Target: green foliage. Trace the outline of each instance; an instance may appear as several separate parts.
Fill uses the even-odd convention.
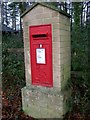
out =
[[[82,48],[80,47],[81,41],[82,40],[81,37],[80,20],[80,3],[73,3],[74,9],[74,15],[73,13],[74,22],[72,28],[72,64],[73,62],[72,66],[73,70],[74,70],[78,69],[77,70],[81,69],[81,66],[79,66],[81,61],[79,58],[81,58],[78,56],[82,55],[80,53],[82,52],[80,52]]]
[[[19,34],[6,34],[2,35],[3,48],[3,52],[8,48],[23,48],[23,39],[21,35],[20,36],[20,32]]]
[[[57,8],[59,4],[58,2],[49,2],[48,4],[52,5]]]
[[[89,101],[90,97],[90,80],[88,78],[89,74],[88,69],[89,62],[88,61],[88,45],[89,37],[90,33],[89,35],[90,27],[87,23],[82,25],[82,27],[80,23],[81,8],[81,4],[79,3],[73,3],[74,10],[73,13],[74,11],[73,17],[74,21],[72,25],[72,40],[71,38],[72,42],[72,71],[73,71],[76,73],[72,75],[71,83],[69,80],[69,88],[71,88],[71,95],[69,99],[68,100],[68,104],[72,105],[70,110],[77,113],[78,112],[83,115],[83,114],[85,115],[89,115],[90,107]]]
[[[22,47],[23,49],[23,45],[22,38],[19,34],[15,35],[17,34],[6,35],[8,34],[2,36],[3,46],[3,50],[2,55],[3,55],[2,59],[2,63],[3,79],[3,90],[4,90],[9,87],[11,88],[9,89],[13,89],[13,88],[18,85],[21,89],[25,84],[24,69],[24,58],[23,53],[11,52],[8,51],[8,48],[20,48]]]

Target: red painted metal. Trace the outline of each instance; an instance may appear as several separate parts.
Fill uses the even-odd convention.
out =
[[[31,71],[32,85],[36,85],[45,86],[52,87],[53,85],[52,64],[52,31],[51,24],[48,24],[46,25],[31,26],[29,27],[30,39],[30,47],[31,63]],[[36,50],[39,49],[44,49],[45,51],[45,63],[37,63],[37,57],[36,57],[37,55]]]

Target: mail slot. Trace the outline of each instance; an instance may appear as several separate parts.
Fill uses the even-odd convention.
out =
[[[30,58],[31,62],[31,71],[32,85],[48,86],[51,87],[53,86],[52,67],[52,31],[51,24],[47,24],[49,25],[45,25],[31,26],[29,27],[30,39],[30,52],[31,60]]]
[[[43,34],[45,33],[41,34],[36,34],[32,35],[32,37],[37,39],[40,38],[42,39],[42,37],[45,38],[47,37],[47,34]]]

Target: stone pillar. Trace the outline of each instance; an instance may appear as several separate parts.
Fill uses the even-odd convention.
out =
[[[24,47],[25,65],[26,87],[22,88],[22,103],[24,112],[29,115],[35,118],[63,118],[63,114],[65,113],[64,105],[66,98],[66,97],[63,91],[64,88],[67,83],[68,79],[70,79],[71,54],[70,49],[71,49],[70,44],[70,20],[68,16],[68,15],[63,14],[58,11],[48,7],[42,4],[37,4],[31,9],[23,15],[22,20],[23,18],[23,31]],[[31,62],[30,53],[30,39],[29,26],[38,25],[44,25],[46,24],[51,24],[52,26],[52,43],[53,69],[53,86],[52,88],[40,86],[35,86],[31,84],[31,65],[30,60]]]

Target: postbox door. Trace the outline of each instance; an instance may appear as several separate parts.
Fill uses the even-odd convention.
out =
[[[52,38],[49,37],[51,36],[50,33],[51,33],[50,28],[49,31],[46,32],[49,32],[49,36],[48,37],[44,39],[44,37],[43,36],[47,37],[45,35],[44,33],[42,36],[42,32],[41,34],[42,38],[41,39],[40,35],[36,35],[35,38],[35,40],[32,36],[31,34],[32,39],[31,37],[30,47],[31,51],[30,49],[31,57],[31,67],[32,83],[34,85],[48,86],[52,87],[50,86],[53,86],[52,73],[52,50],[51,43],[52,45],[51,40]],[[41,31],[42,27],[47,27],[47,25],[43,26],[40,26],[39,28]],[[33,29],[32,28],[30,32],[33,32],[31,31],[36,28],[35,27],[34,25]],[[50,24],[49,28],[52,26]]]

